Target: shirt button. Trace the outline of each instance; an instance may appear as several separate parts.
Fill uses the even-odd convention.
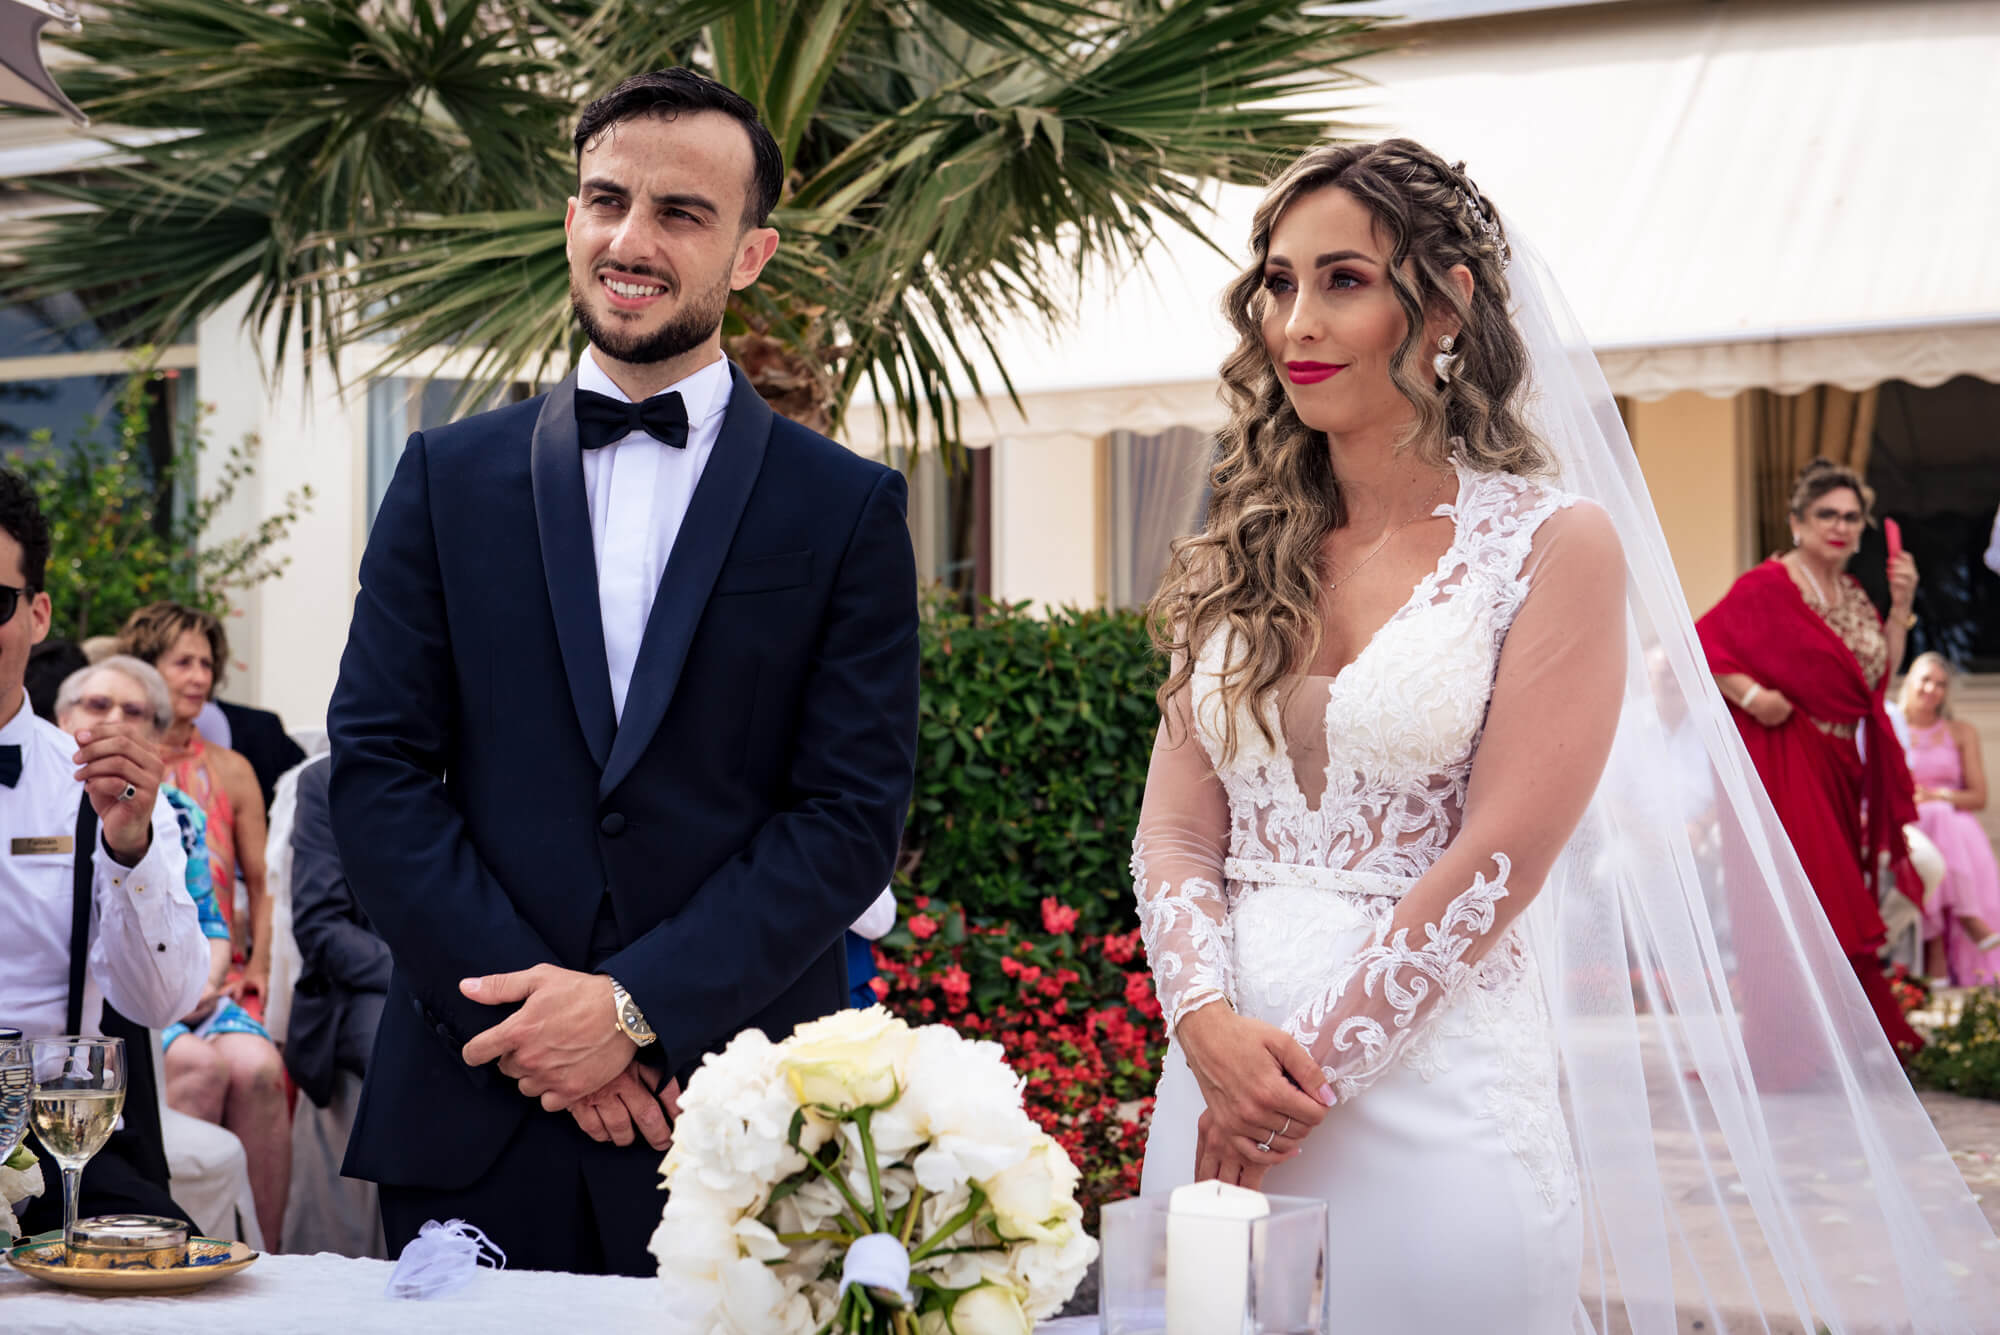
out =
[[[626,827],[626,818],[620,813],[615,811],[605,815],[600,822],[600,830],[605,836],[615,838],[622,834]]]
[[[165,943],[159,943],[156,947],[156,951],[163,953],[166,951],[167,947]]]

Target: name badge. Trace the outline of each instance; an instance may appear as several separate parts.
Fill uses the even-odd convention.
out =
[[[73,835],[36,837],[18,837],[11,840],[10,853],[15,856],[58,854],[70,854],[73,850]]]

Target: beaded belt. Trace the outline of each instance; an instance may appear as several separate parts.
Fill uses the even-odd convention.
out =
[[[1821,733],[1843,740],[1851,740],[1857,735],[1858,725],[1853,723],[1831,723],[1812,717],[1810,721]]]
[[[1230,858],[1225,861],[1224,874],[1230,881],[1251,884],[1288,885],[1342,893],[1400,898],[1416,884],[1416,879],[1318,866],[1271,861]]]

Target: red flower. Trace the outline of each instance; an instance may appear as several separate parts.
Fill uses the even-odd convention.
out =
[[[1124,996],[1128,1004],[1142,1007],[1146,1003],[1154,1000],[1153,987],[1150,979],[1143,973],[1133,972],[1127,974]]]
[[[886,978],[878,976],[869,980],[869,986],[877,1001],[885,1000],[889,994],[890,986]]]
[[[938,926],[934,920],[925,914],[920,913],[910,917],[908,925],[912,936],[919,940],[927,940],[937,932]]]
[[[1080,915],[1075,908],[1064,906],[1052,897],[1045,897],[1041,903],[1042,922],[1046,930],[1053,934],[1062,934],[1071,931],[1076,925]]]
[[[946,993],[961,996],[969,994],[971,983],[969,975],[955,963],[940,974],[940,986]]]
[[[931,902],[930,897],[925,895],[919,895],[914,898],[914,906],[920,910],[927,909]]]
[[[1112,934],[1103,938],[1103,951],[1106,958],[1114,963],[1125,963],[1133,960],[1138,948],[1138,932],[1126,934]]]

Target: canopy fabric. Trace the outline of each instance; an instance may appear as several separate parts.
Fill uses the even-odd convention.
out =
[[[78,26],[75,14],[52,0],[0,0],[0,104],[32,110],[56,112],[81,125],[89,119],[72,103],[48,73],[40,47],[41,30],[52,22],[72,30]]]
[[[1930,387],[1962,373],[2000,382],[2000,175],[1999,0],[1735,0],[1552,11],[1394,31],[1406,44],[1357,66],[1374,83],[1341,118],[1373,133],[1410,135],[1459,161],[1549,260],[1590,337],[1615,392],[1644,400],[1690,389],[1725,398],[1753,386],[1791,394],[1823,382],[1856,391],[1893,378]],[[997,339],[1025,412],[995,394],[966,412],[965,431],[975,445],[1013,436],[1219,426],[1215,369],[1234,340],[1216,305],[1242,257],[1256,191],[1221,190],[1210,232],[1229,259],[1178,233],[1154,242],[1135,271],[1096,276],[1078,297],[1076,321],[1053,336],[1026,320]],[[871,408],[853,412],[857,448],[868,449],[876,432]]]

